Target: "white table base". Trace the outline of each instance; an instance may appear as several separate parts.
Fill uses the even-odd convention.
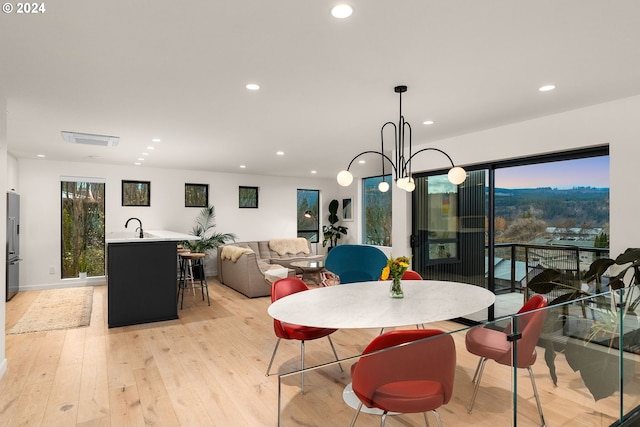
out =
[[[343,399],[346,404],[354,409],[357,409],[360,403],[359,398],[355,394],[352,388],[352,382],[346,385],[343,391]],[[360,412],[369,414],[378,415],[382,416],[383,411],[377,408],[370,408],[363,404]],[[387,415],[398,415],[399,413],[392,412],[388,412]]]

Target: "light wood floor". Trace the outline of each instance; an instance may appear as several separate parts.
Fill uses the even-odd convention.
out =
[[[264,376],[275,342],[272,321],[267,314],[268,298],[249,299],[210,279],[212,303],[210,308],[199,299],[187,298],[179,320],[111,329],[107,328],[106,286],[95,287],[91,326],[84,328],[6,336],[7,372],[0,382],[0,426],[276,426],[278,418],[278,375]],[[467,414],[466,407],[472,392],[471,378],[478,360],[464,349],[464,332],[455,333],[458,364],[454,394],[451,402],[439,411],[446,426],[477,426],[498,427],[511,425],[510,369],[491,362],[487,364],[473,415]],[[298,375],[282,378],[281,426],[347,426],[355,412],[342,401],[342,390],[349,381],[348,361],[342,374],[336,366],[329,366],[306,374],[306,395],[300,395],[300,379]],[[595,402],[560,356],[556,361],[559,371],[559,387],[553,388],[544,361],[540,359],[534,369],[548,426],[609,426],[617,415],[619,396]],[[379,330],[339,330],[332,335],[340,358],[357,355]],[[518,426],[539,426],[535,403],[526,371],[519,372]],[[282,341],[272,370],[282,373],[297,370],[299,361],[299,343]],[[21,292],[7,304],[6,330],[11,328],[39,292]],[[326,339],[307,342],[307,366],[331,361],[332,355]],[[387,426],[424,425],[422,417],[414,414],[388,417]],[[640,384],[637,378],[628,389],[627,410],[639,404]],[[358,426],[379,425],[379,417],[363,414],[358,420]],[[463,327],[451,322],[429,325],[453,331]]]

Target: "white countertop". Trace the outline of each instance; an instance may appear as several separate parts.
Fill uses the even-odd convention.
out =
[[[167,230],[144,230],[144,238],[139,238],[139,232],[132,231],[118,232],[110,232],[105,234],[105,242],[108,243],[147,242],[170,241],[185,241],[200,240],[200,237],[192,235],[175,232]]]

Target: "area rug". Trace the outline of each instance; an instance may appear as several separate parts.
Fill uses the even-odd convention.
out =
[[[46,290],[41,292],[14,326],[10,329],[9,334],[17,334],[83,327],[90,325],[94,287],[80,287]]]

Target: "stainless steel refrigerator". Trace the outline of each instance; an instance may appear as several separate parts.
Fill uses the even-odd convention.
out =
[[[6,301],[8,301],[19,291],[19,273],[20,251],[20,198],[18,194],[14,192],[7,192],[7,240],[6,291]]]

